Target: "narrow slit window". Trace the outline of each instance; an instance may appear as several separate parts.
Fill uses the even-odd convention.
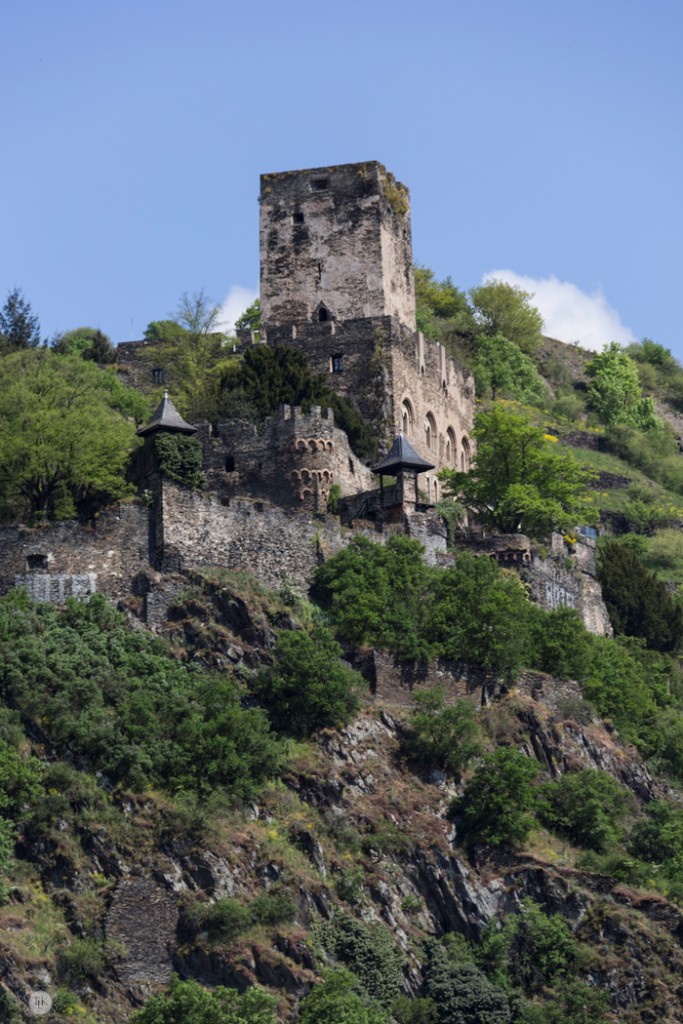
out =
[[[152,370],[154,383],[157,385],[163,385],[165,382],[165,373],[163,368],[155,368]]]
[[[343,353],[339,353],[332,356],[331,364],[331,368],[333,373],[339,373],[343,372]]]

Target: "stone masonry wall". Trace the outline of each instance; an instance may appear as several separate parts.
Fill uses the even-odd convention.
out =
[[[266,331],[286,324],[392,316],[415,329],[415,306],[408,191],[377,161],[262,175],[260,203],[261,298],[262,326]]]
[[[32,529],[24,526],[0,527],[0,594],[16,586],[25,586],[33,599],[62,603],[68,596],[83,596],[99,591],[118,598],[132,592],[134,576],[150,561],[149,540],[149,509],[138,504],[131,503],[103,512],[93,528],[86,527],[74,521],[50,524]]]

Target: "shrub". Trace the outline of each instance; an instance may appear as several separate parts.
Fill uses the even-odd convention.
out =
[[[276,729],[283,733],[298,737],[306,737],[323,727],[341,727],[351,719],[359,708],[359,694],[365,686],[363,678],[340,659],[342,649],[325,626],[316,623],[310,633],[302,630],[281,632],[278,641],[274,666],[261,672],[254,685],[255,694],[265,706]]]
[[[530,609],[530,634],[528,666],[564,679],[582,680],[586,676],[590,660],[590,645],[591,639],[576,609],[564,606],[546,613],[537,607]]]
[[[602,587],[603,595],[615,632],[643,638],[649,647],[661,651],[675,651],[683,638],[683,608],[669,593],[664,583],[645,567],[637,556],[627,546],[614,542],[609,542],[601,548],[598,563],[598,579]]]
[[[327,972],[322,983],[316,986],[300,1003],[299,1024],[389,1024],[390,1017],[386,1010],[367,996],[351,974],[343,969]]]
[[[588,985],[580,979],[575,978],[565,982],[557,992],[549,993],[550,997],[549,1001],[544,1003],[527,1003],[522,1007],[518,1018],[519,1024],[607,1024],[608,1019],[605,1015],[608,1008],[608,999],[607,994]]]
[[[106,971],[108,964],[107,950],[104,943],[91,938],[80,939],[76,938],[59,950],[57,957],[58,968],[61,975],[78,981],[89,980],[98,980]]]
[[[324,949],[353,973],[369,996],[384,1006],[389,1006],[398,994],[402,980],[403,956],[394,945],[387,931],[380,925],[366,925],[345,915],[337,914],[333,920],[322,925],[320,931],[320,940]]]
[[[234,989],[228,989],[221,986],[208,990],[193,980],[184,981],[174,978],[167,992],[150,998],[144,1008],[133,1014],[130,1024],[277,1024],[276,1011],[277,999],[258,988],[249,988],[241,995]]]
[[[541,820],[552,830],[561,834],[577,845],[599,852],[604,852],[616,843],[621,837],[620,821],[633,802],[630,793],[611,776],[604,772],[592,769],[583,769],[574,773],[566,773],[557,781],[549,782],[540,787],[540,800],[539,807]]]
[[[666,873],[671,876],[679,876],[683,870],[683,809],[667,801],[655,801],[648,806],[646,819],[635,826],[630,834],[628,841],[629,851],[637,857],[652,863],[662,864]]]
[[[407,753],[422,765],[447,771],[458,779],[471,759],[482,752],[482,731],[476,720],[476,712],[472,702],[465,699],[458,700],[454,706],[446,706],[444,688],[437,687],[414,693],[413,698],[417,707],[410,718],[404,744]]]
[[[501,747],[485,756],[467,786],[463,796],[454,802],[453,809],[461,820],[461,829],[464,841],[469,845],[476,842],[485,842],[493,845],[518,846],[525,841],[535,821],[529,813],[536,805],[536,793],[532,784],[538,776],[539,766],[535,761],[511,747]]]
[[[162,474],[186,487],[194,489],[203,486],[204,480],[202,469],[202,446],[197,438],[179,433],[167,433],[159,432],[154,439],[154,448],[160,470]]]
[[[508,997],[503,990],[491,982],[475,964],[468,962],[453,963],[440,943],[433,943],[430,948],[425,977],[425,991],[437,1008],[439,1024],[509,1024],[512,1018]]]
[[[510,982],[530,994],[540,992],[546,987],[571,974],[575,967],[580,946],[573,936],[564,918],[559,914],[547,915],[533,900],[525,899],[519,913],[507,916],[501,929],[490,927],[481,945],[476,951],[478,962],[489,973],[493,972],[504,983]]]

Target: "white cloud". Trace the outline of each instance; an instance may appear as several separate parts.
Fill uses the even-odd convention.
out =
[[[235,322],[247,308],[258,296],[258,291],[253,290],[239,285],[232,285],[226,297],[219,307],[218,328],[228,334],[233,332]]]
[[[483,281],[500,280],[534,294],[533,303],[539,310],[544,320],[544,334],[568,343],[577,342],[583,347],[594,350],[601,350],[603,345],[613,340],[621,344],[627,344],[636,340],[631,330],[623,324],[617,311],[611,307],[599,288],[590,295],[571,283],[562,281],[553,276],[542,279],[536,279],[508,270],[495,270],[484,275]]]

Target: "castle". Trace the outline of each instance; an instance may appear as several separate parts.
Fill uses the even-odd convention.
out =
[[[475,391],[471,375],[417,330],[408,191],[378,161],[262,175],[260,192],[261,330],[259,338],[242,338],[242,343],[294,347],[303,352],[312,370],[329,378],[332,390],[352,401],[373,430],[381,458],[368,466],[354,451],[329,410],[283,407],[261,427],[235,420],[216,424],[184,424],[167,397],[143,430],[142,479],[149,500],[105,511],[91,528],[70,521],[32,529],[21,526],[0,528],[0,591],[20,583],[35,599],[55,601],[100,590],[117,599],[140,597],[142,615],[150,624],[161,619],[179,575],[208,567],[249,571],[270,588],[293,584],[306,590],[321,559],[345,546],[356,529],[378,538],[399,529],[421,540],[431,561],[446,557],[445,525],[433,508],[441,496],[437,472],[446,467],[469,469]],[[153,440],[158,431],[195,433],[202,445],[207,491],[193,491],[171,482],[155,470]],[[159,381],[159,370],[148,356],[155,343],[135,342],[118,346],[118,366],[122,379],[148,390]],[[581,603],[580,587],[569,576],[558,583],[553,575],[552,597],[540,603]],[[341,492],[340,518],[326,514],[333,484]]]

